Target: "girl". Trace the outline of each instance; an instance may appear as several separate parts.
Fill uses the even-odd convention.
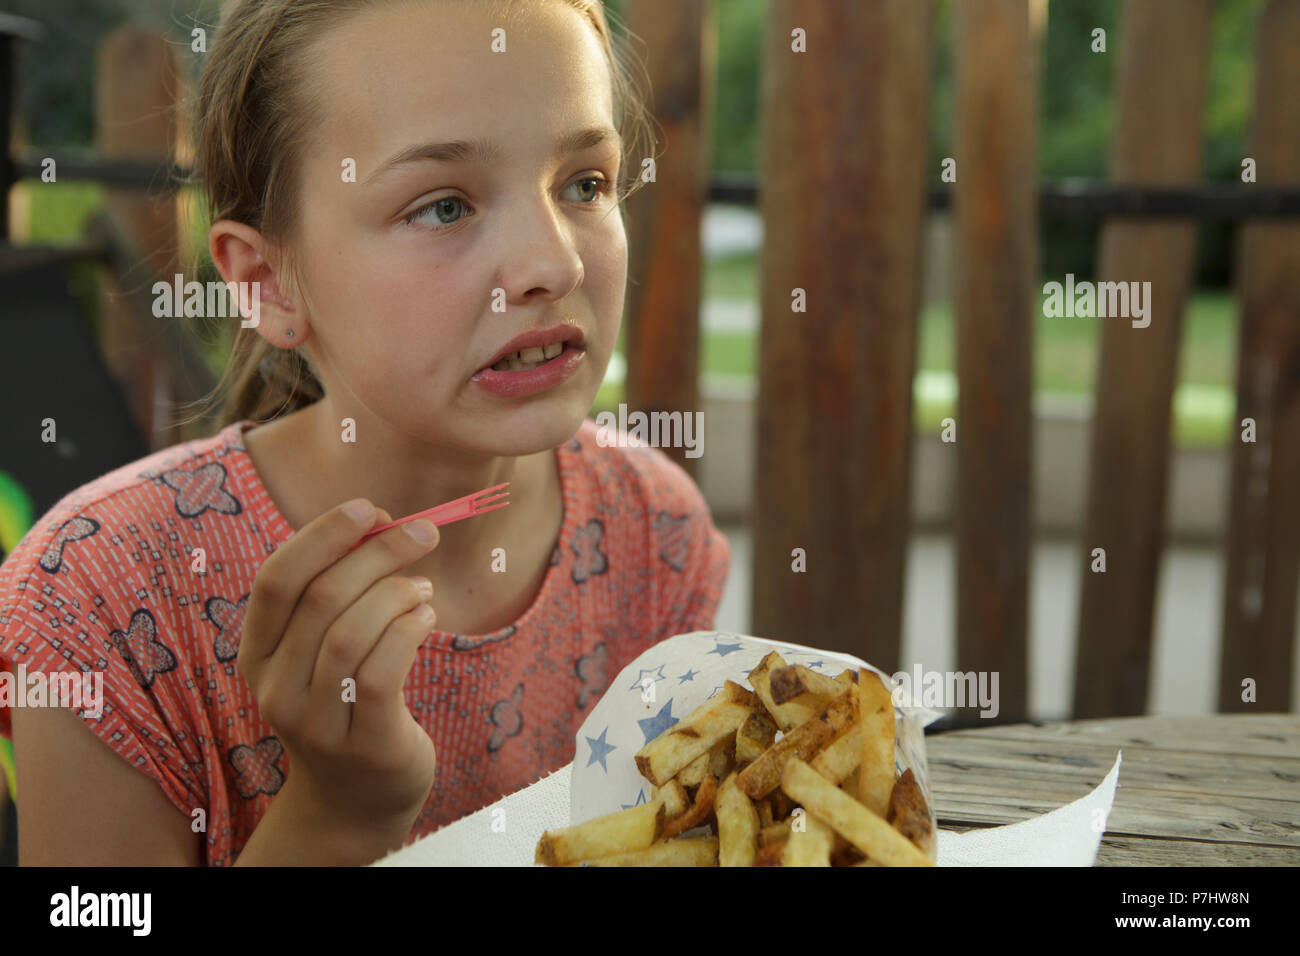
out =
[[[260,284],[258,324],[239,331],[229,371],[237,375],[219,435],[158,452],[71,493],[37,524],[0,569],[0,660],[10,669],[103,675],[103,709],[0,708],[12,731],[24,797],[18,815],[23,864],[367,863],[574,760],[576,728],[619,670],[654,641],[710,625],[727,573],[729,550],[687,474],[656,449],[601,446],[588,414],[616,341],[627,273],[621,170],[639,168],[645,121],[597,0],[241,0],[230,5],[200,80],[198,162],[213,209],[208,249],[225,281]],[[443,529],[408,523],[353,547],[372,526],[508,480],[511,505]]]

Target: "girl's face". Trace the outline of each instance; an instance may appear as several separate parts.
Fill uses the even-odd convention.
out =
[[[495,4],[452,2],[385,6],[351,17],[307,51],[309,90],[324,116],[302,157],[299,230],[295,241],[300,309],[310,324],[309,345],[334,408],[345,415],[360,405],[395,430],[438,445],[491,455],[524,455],[558,445],[573,435],[589,411],[614,348],[623,306],[627,265],[626,235],[613,190],[619,174],[620,142],[614,129],[610,75],[599,41],[581,14],[559,1],[501,14]],[[568,376],[518,391],[503,374],[477,375],[519,334],[559,325],[576,327],[582,342],[570,341],[558,364]]]

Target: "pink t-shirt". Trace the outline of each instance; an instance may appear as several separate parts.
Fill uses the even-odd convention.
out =
[[[0,567],[0,666],[47,672],[103,672],[102,716],[76,712],[91,730],[133,766],[152,777],[182,814],[205,808],[207,824],[203,863],[231,865],[289,773],[288,758],[235,665],[243,618],[254,577],[263,560],[294,533],[255,472],[241,436],[256,423],[244,420],[210,438],[173,446],[117,470],[68,494],[39,520]],[[729,568],[729,550],[690,476],[657,448],[598,446],[595,423],[587,418],[576,436],[556,449],[563,489],[564,522],[539,594],[518,622],[487,635],[434,632],[421,648],[405,686],[407,706],[436,743],[437,772],[433,790],[409,837],[409,842],[537,780],[575,758],[575,735],[582,721],[622,667],[651,645],[674,634],[710,628]],[[205,548],[206,573],[192,572],[191,549]],[[11,736],[10,709],[0,706],[0,734]],[[41,797],[23,788],[23,800]]]

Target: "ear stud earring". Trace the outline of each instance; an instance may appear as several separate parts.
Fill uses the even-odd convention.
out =
[[[286,336],[291,338],[295,336],[295,332],[292,328],[286,331]]]

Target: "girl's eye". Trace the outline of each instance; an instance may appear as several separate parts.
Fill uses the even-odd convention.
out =
[[[408,225],[418,221],[434,225],[452,225],[461,218],[464,210],[464,204],[462,198],[455,196],[446,196],[438,199],[416,210],[403,219]]]
[[[408,226],[418,222],[438,228],[452,225],[466,216],[466,205],[463,199],[457,196],[447,196],[435,200],[417,209],[402,219]],[[566,189],[566,193],[577,188],[576,200],[584,204],[592,204],[612,191],[616,185],[611,181],[600,177],[591,176],[577,180]]]
[[[599,177],[585,177],[570,185],[570,189],[577,187],[582,189],[579,201],[587,203],[592,203],[610,191],[614,184],[610,181]],[[583,189],[587,184],[591,184],[589,188]]]

